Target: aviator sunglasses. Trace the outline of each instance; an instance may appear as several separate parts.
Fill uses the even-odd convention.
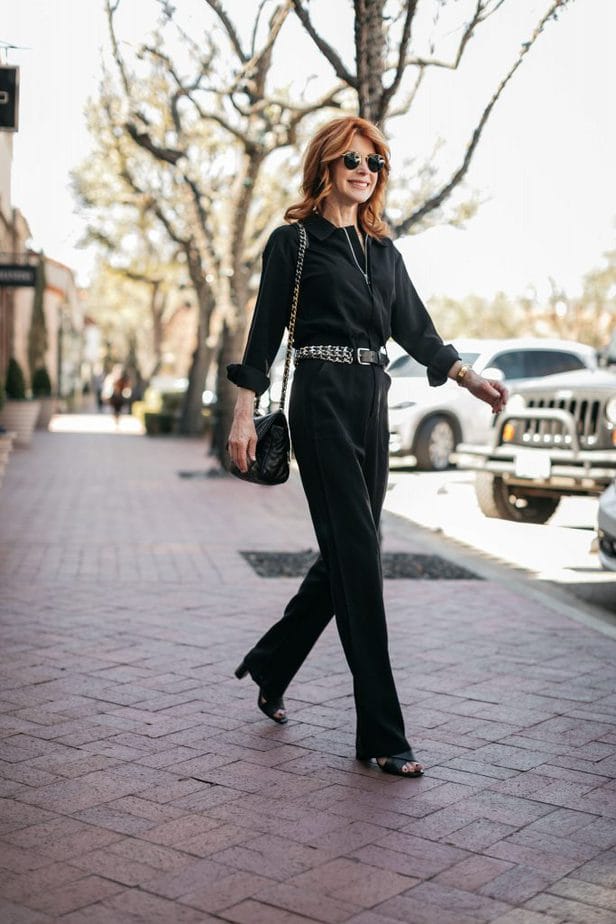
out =
[[[374,154],[362,155],[355,151],[348,151],[342,155],[344,166],[349,170],[356,170],[362,162],[362,158],[365,157],[366,163],[371,173],[379,173],[385,165],[385,158],[379,154]]]

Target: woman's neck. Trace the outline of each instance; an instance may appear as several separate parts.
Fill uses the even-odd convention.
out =
[[[334,202],[325,201],[321,213],[323,217],[331,223],[340,228],[350,226],[358,227],[358,210],[357,205],[345,205]]]

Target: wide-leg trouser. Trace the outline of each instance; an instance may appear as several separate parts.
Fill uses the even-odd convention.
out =
[[[351,365],[305,359],[295,371],[290,404],[290,424],[293,445],[321,554],[309,571],[295,596],[289,601],[282,617],[245,656],[251,675],[270,696],[282,695],[333,614],[352,675],[357,718],[356,754],[359,759],[403,753],[410,747],[404,733],[404,724],[389,659],[379,539],[379,522],[387,483],[388,449],[387,391],[391,380],[385,370],[373,365]]]

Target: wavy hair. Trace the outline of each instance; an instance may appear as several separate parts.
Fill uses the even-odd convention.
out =
[[[382,218],[386,185],[389,175],[390,151],[383,135],[373,123],[357,116],[348,116],[335,119],[325,124],[313,137],[309,143],[304,158],[301,191],[303,195],[302,200],[291,205],[286,211],[284,217],[288,222],[302,220],[315,211],[320,212],[320,207],[333,188],[330,165],[350,149],[353,134],[357,133],[373,144],[376,152],[384,157],[385,165],[378,174],[375,188],[369,200],[358,207],[358,221],[362,231],[378,238],[390,236],[388,226]]]

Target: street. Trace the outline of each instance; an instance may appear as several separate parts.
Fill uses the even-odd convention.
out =
[[[472,548],[487,556],[523,570],[546,586],[556,586],[576,598],[602,608],[612,615],[616,614],[616,574],[604,571],[595,552],[590,550],[596,534],[598,499],[576,497],[564,498],[549,523],[542,525],[523,524],[488,518],[481,513],[475,497],[473,472],[452,469],[446,472],[420,472],[394,464],[391,469],[385,508],[418,524]]]

